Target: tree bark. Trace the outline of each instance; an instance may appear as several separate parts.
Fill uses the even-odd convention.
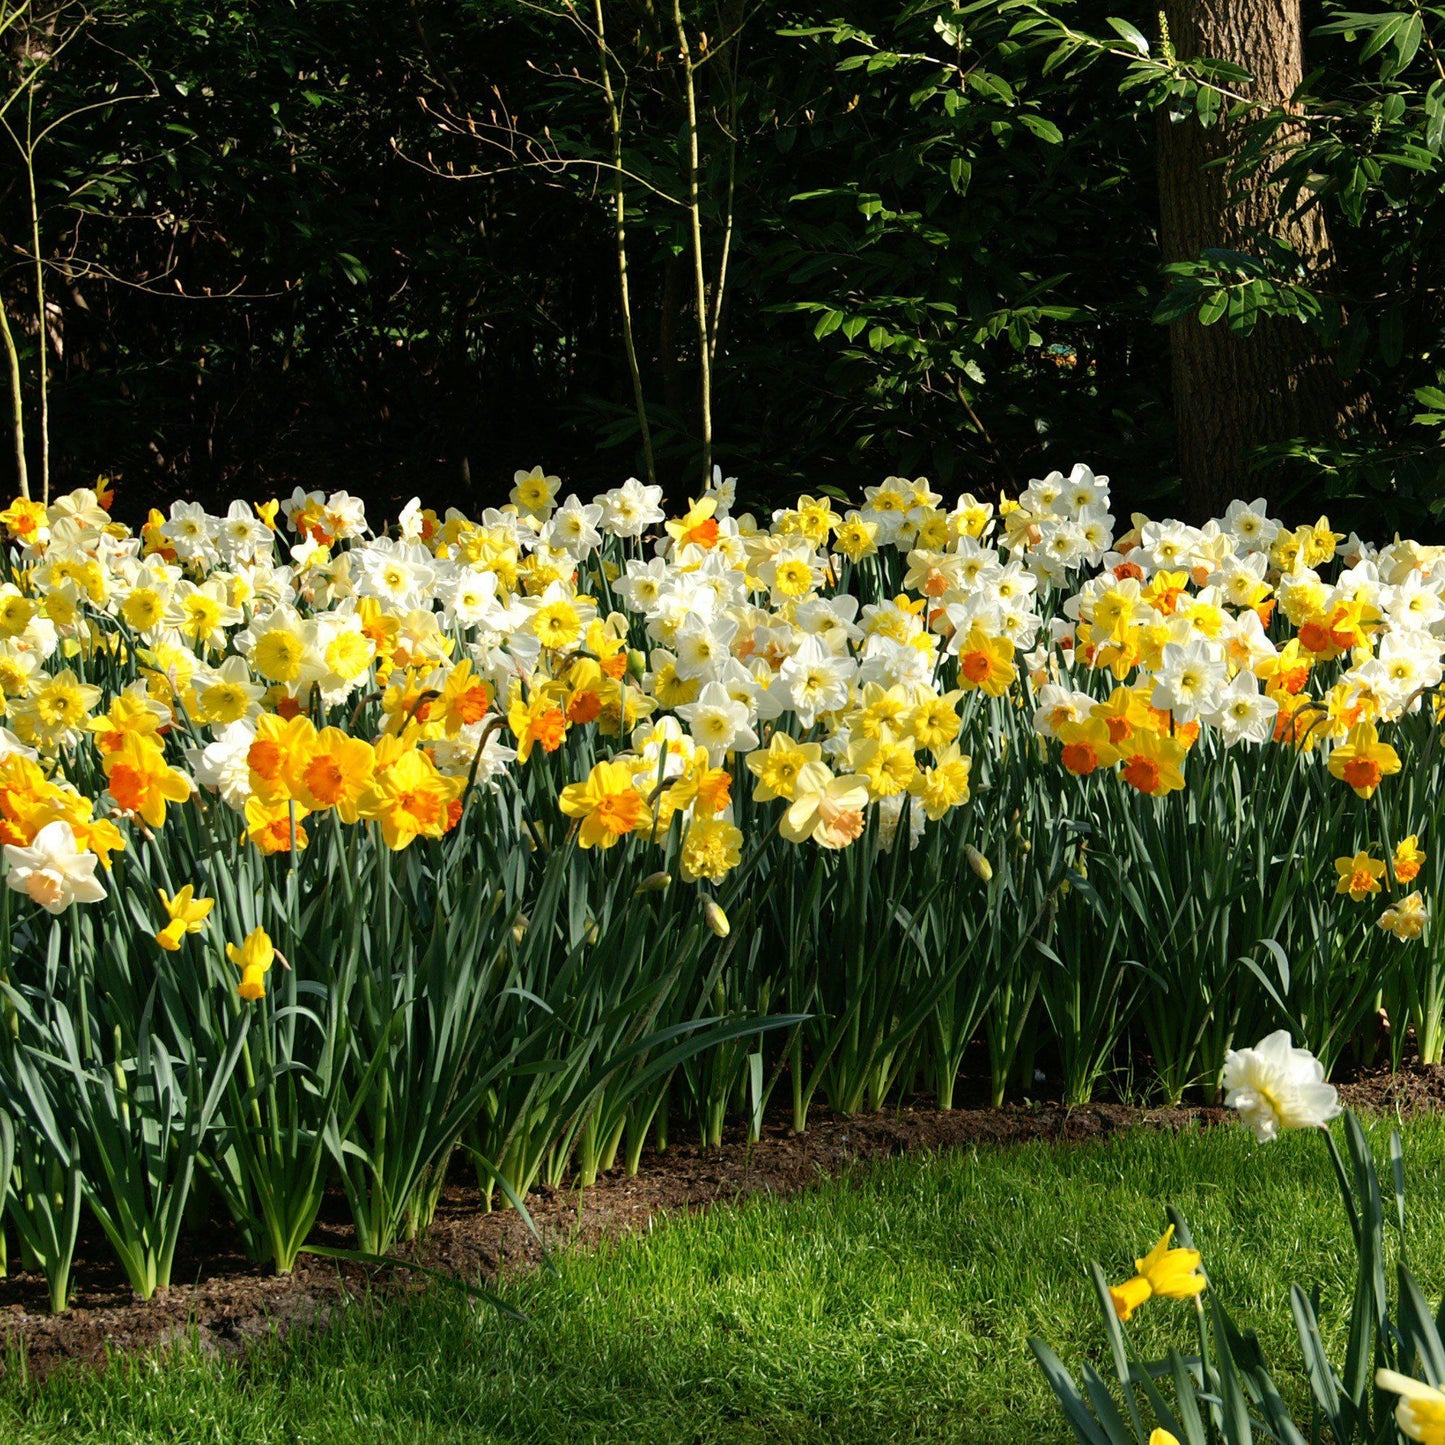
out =
[[[1205,328],[1193,314],[1171,324],[1171,367],[1178,456],[1187,510],[1200,518],[1220,513],[1232,498],[1261,491],[1261,474],[1249,466],[1254,449],[1294,437],[1337,435],[1347,412],[1346,391],[1332,362],[1317,351],[1312,334],[1301,322],[1265,317],[1249,336],[1234,335],[1223,321]],[[1195,116],[1175,123],[1161,112],[1158,151],[1161,244],[1165,262],[1196,260],[1206,248],[1225,248],[1257,254],[1262,237],[1287,240],[1316,278],[1329,272],[1331,247],[1323,216],[1317,206],[1303,215],[1283,215],[1280,188],[1266,165],[1241,186],[1232,177],[1230,164],[1245,117],[1204,128]],[[1303,77],[1301,0],[1164,0],[1164,15],[1177,56],[1185,60],[1202,56],[1233,62],[1251,72],[1253,83],[1241,83],[1241,92],[1264,105],[1286,106]]]

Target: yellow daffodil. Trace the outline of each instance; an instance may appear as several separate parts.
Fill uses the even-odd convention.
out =
[[[866,779],[856,776],[835,777],[827,766],[820,762],[809,762],[801,769],[795,782],[793,798],[781,821],[779,831],[789,842],[800,843],[809,838],[823,848],[834,850],[846,847],[862,833],[864,826],[863,810],[870,798]]]
[[[1371,798],[1384,777],[1398,773],[1402,767],[1399,757],[1391,745],[1380,742],[1375,724],[1371,722],[1362,722],[1350,729],[1346,742],[1335,747],[1331,753],[1328,766],[1332,776],[1345,782],[1362,800]]]
[[[635,785],[632,773],[621,762],[607,761],[595,764],[585,781],[566,785],[560,796],[559,805],[563,813],[580,821],[578,843],[583,849],[612,847],[623,837],[651,821],[652,815],[646,800]]]
[[[1206,1277],[1200,1272],[1201,1256],[1197,1250],[1170,1247],[1174,1231],[1172,1224],[1146,1256],[1136,1261],[1136,1274],[1119,1287],[1110,1287],[1110,1296],[1120,1320],[1126,1323],[1138,1307],[1154,1296],[1176,1300],[1196,1297],[1206,1286]]]
[[[1336,894],[1349,896],[1352,901],[1358,902],[1382,890],[1381,879],[1386,871],[1386,862],[1371,857],[1366,851],[1361,851],[1352,856],[1336,858],[1335,863],[1337,874]]]
[[[214,898],[196,898],[193,885],[187,883],[172,898],[163,890],[159,890],[159,897],[169,921],[155,936],[156,942],[166,951],[178,951],[183,936],[202,932],[207,918],[214,907]]]
[[[748,753],[745,758],[748,769],[757,779],[753,797],[759,802],[781,798],[790,801],[794,795],[798,777],[806,764],[821,761],[822,751],[817,743],[799,743],[783,732],[773,732],[767,747]]]
[[[1404,884],[1412,882],[1419,874],[1427,855],[1419,846],[1418,835],[1411,834],[1396,845],[1391,866],[1395,883]]]
[[[242,971],[237,991],[242,1000],[257,1001],[265,996],[265,977],[272,966],[275,956],[273,944],[265,929],[258,926],[246,937],[240,946],[227,942],[226,951],[228,959]]]

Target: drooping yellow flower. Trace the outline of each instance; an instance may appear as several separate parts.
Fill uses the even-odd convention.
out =
[[[214,898],[197,898],[192,884],[185,884],[173,898],[163,890],[158,890],[160,900],[170,921],[155,934],[156,942],[166,951],[178,951],[183,935],[203,932],[206,919],[214,907]]]
[[[1371,857],[1366,851],[1361,851],[1351,857],[1341,857],[1334,860],[1338,876],[1336,893],[1349,896],[1353,902],[1358,902],[1373,894],[1380,893],[1382,886],[1380,880],[1386,872],[1386,862]]]
[[[242,971],[237,991],[242,1000],[253,1001],[261,999],[265,993],[265,977],[272,965],[275,956],[273,944],[264,928],[259,926],[247,935],[240,947],[232,943],[226,943],[227,958]]]
[[[1127,1322],[1135,1310],[1153,1296],[1177,1300],[1193,1298],[1205,1289],[1207,1282],[1200,1270],[1201,1256],[1197,1250],[1170,1247],[1175,1228],[1171,1225],[1146,1256],[1135,1261],[1136,1274],[1119,1287],[1110,1287],[1110,1296],[1120,1321]]]
[[[1384,777],[1400,772],[1401,762],[1393,747],[1379,741],[1376,724],[1366,721],[1352,727],[1345,742],[1335,747],[1331,753],[1328,766],[1332,776],[1345,782],[1362,800],[1371,798]]]
[[[564,787],[558,805],[565,815],[579,820],[578,845],[585,849],[596,847],[607,849],[651,819],[651,812],[645,799],[635,785],[632,773],[625,764],[615,761],[602,761],[593,766],[587,779]]]

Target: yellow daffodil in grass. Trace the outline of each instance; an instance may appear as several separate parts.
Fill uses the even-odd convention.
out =
[[[1399,757],[1391,745],[1380,742],[1374,722],[1361,722],[1351,728],[1344,743],[1335,747],[1330,756],[1328,766],[1332,776],[1345,782],[1362,800],[1371,798],[1384,777],[1398,773],[1402,767]]]
[[[680,854],[680,866],[683,879],[688,882],[703,880],[718,882],[740,862],[743,834],[733,823],[721,818],[695,818],[684,837]]]
[[[1181,769],[1186,750],[1182,744],[1166,734],[1139,730],[1119,748],[1123,763],[1122,774],[1126,782],[1141,792],[1153,796],[1160,796],[1184,788],[1185,784]]]
[[[1083,720],[1062,722],[1057,729],[1057,736],[1062,745],[1061,761],[1066,770],[1078,776],[1087,776],[1099,768],[1111,766],[1119,758],[1119,752],[1111,740],[1111,729],[1106,718],[1099,716],[1091,716]]]
[[[186,884],[172,898],[163,890],[158,890],[160,900],[168,916],[168,923],[155,934],[156,942],[166,951],[178,951],[182,938],[189,933],[200,933],[214,906],[214,898],[196,898],[193,884]]]
[[[455,823],[453,810],[466,786],[466,779],[443,776],[426,753],[397,739],[386,739],[390,746],[384,751],[379,744],[376,750],[374,774],[356,801],[358,816],[379,822],[386,847],[398,851],[407,847],[419,836],[439,838]]]
[[[1155,1296],[1176,1300],[1192,1298],[1203,1292],[1207,1282],[1200,1270],[1201,1256],[1197,1250],[1170,1247],[1175,1228],[1171,1225],[1149,1253],[1136,1261],[1136,1274],[1119,1286],[1110,1288],[1110,1296],[1120,1320],[1126,1322],[1140,1305]]]
[[[237,991],[242,1000],[253,1001],[261,999],[265,993],[265,977],[271,967],[275,957],[274,945],[263,927],[257,926],[239,946],[232,943],[226,945],[227,958],[242,971]]]

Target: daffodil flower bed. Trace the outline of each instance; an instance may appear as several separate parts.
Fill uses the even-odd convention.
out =
[[[721,476],[676,516],[636,480],[584,502],[539,469],[517,474],[508,505],[473,517],[408,505],[394,524],[372,527],[356,498],[311,492],[214,516],[182,502],[130,532],[95,490],[10,505],[0,605],[0,839],[4,844],[0,1185],[13,1239],[63,1304],[81,1209],[94,1214],[140,1293],[164,1286],[198,1187],[253,1254],[287,1270],[305,1245],[327,1187],[344,1190],[363,1251],[375,1254],[428,1223],[449,1164],[465,1158],[499,1203],[570,1175],[584,1183],[686,1127],[708,1143],[784,1099],[801,1130],[815,1101],[846,1113],[922,1090],[949,1106],[967,1049],[982,1045],[996,1098],[1045,1067],[1070,1101],[1088,1099],[1108,1071],[1142,1061],[1164,1095],[1217,1086],[1234,1040],[1285,1023],[1324,1061],[1412,1033],[1427,1061],[1445,1048],[1445,977],[1431,905],[1441,888],[1439,688],[1445,639],[1445,552],[1405,541],[1378,548],[1318,523],[1286,530],[1256,501],[1200,528],[1111,515],[1107,480],[1080,465],[995,506],[891,477],[851,505],[824,495],[757,519]]]

